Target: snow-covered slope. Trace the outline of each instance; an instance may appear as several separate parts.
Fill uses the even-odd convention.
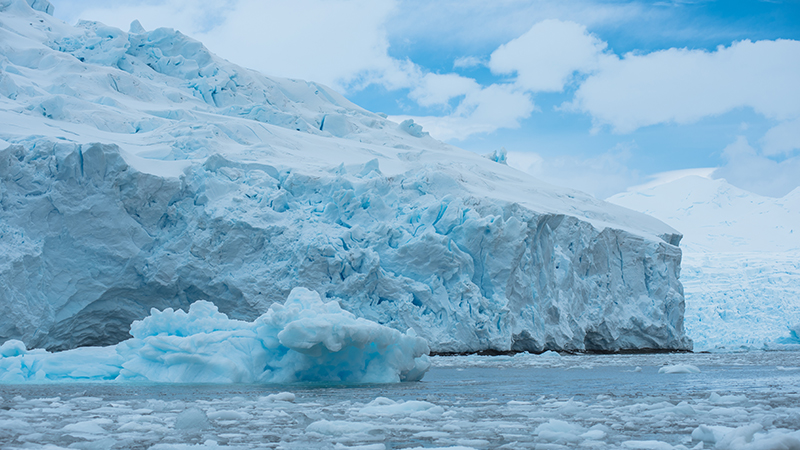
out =
[[[800,344],[796,330],[800,321],[800,187],[781,198],[763,197],[732,186],[722,179],[714,180],[697,176],[690,176],[639,191],[618,194],[608,201],[653,215],[683,232],[684,238],[681,244],[684,249],[681,278],[686,294],[686,331],[694,341],[696,350],[755,348],[785,344]]]
[[[5,313],[0,320],[0,340],[21,339],[29,346],[59,349],[118,342],[128,337],[128,324],[147,315],[150,308],[186,308],[195,300],[208,299],[231,318],[252,320],[299,285],[315,290],[326,298],[338,298],[345,310],[400,330],[414,328],[437,351],[665,348],[689,348],[683,330],[683,293],[679,282],[680,234],[660,221],[574,191],[552,187],[508,167],[432,139],[410,120],[398,125],[355,106],[326,87],[301,81],[269,78],[217,58],[197,42],[171,29],[144,30],[135,22],[128,33],[87,21],[73,28],[45,14],[47,2],[0,0],[0,254],[0,297]]]

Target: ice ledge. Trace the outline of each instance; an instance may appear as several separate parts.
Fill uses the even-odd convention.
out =
[[[0,152],[0,248],[12,258],[0,264],[0,283],[11,288],[0,291],[0,301],[8,307],[0,322],[0,340],[20,339],[30,346],[57,349],[113,344],[126,339],[127,324],[145,316],[150,308],[185,308],[198,299],[210,300],[231,318],[253,320],[301,284],[329,298],[340,298],[344,310],[401,331],[412,327],[436,352],[519,351],[616,351],[636,349],[691,349],[683,328],[684,294],[679,280],[681,249],[664,241],[609,227],[600,229],[574,216],[538,212],[511,202],[465,194],[448,174],[422,165],[400,176],[386,177],[376,168],[314,172],[260,163],[234,163],[218,156],[188,167],[180,178],[165,178],[140,172],[123,161],[117,146],[40,143],[30,148],[14,145]]]

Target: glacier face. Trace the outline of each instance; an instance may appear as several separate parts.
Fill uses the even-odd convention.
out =
[[[800,187],[781,198],[764,197],[735,187],[721,179],[713,180],[696,175],[641,190],[615,195],[609,201],[650,214],[681,230],[686,235],[681,244],[684,249],[681,278],[685,289],[687,334],[693,339],[696,350],[730,350],[797,347],[800,343],[797,331],[800,323],[800,229]]]
[[[196,300],[208,300],[234,319],[253,320],[299,285],[337,299],[345,310],[399,330],[414,329],[437,353],[494,350],[557,350],[686,349],[692,347],[683,330],[683,294],[680,280],[680,234],[657,220],[574,191],[546,185],[504,165],[436,141],[412,123],[397,124],[357,107],[324,86],[293,80],[271,79],[218,59],[198,43],[168,28],[147,32],[134,25],[129,33],[85,21],[72,28],[18,0],[0,0],[0,122],[0,184],[0,247],[8,257],[0,261],[0,299],[7,313],[0,320],[0,340],[20,339],[30,347],[60,349],[117,343],[127,338],[128,325],[154,308],[186,308]]]

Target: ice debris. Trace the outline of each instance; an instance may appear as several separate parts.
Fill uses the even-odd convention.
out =
[[[383,383],[420,380],[430,366],[428,344],[411,330],[405,334],[342,310],[336,301],[324,302],[316,292],[301,288],[294,288],[284,304],[273,304],[267,312],[252,322],[232,320],[218,311],[215,305],[206,301],[194,302],[187,312],[168,308],[162,311],[153,309],[150,316],[131,325],[131,338],[112,347],[81,348],[55,353],[39,349],[27,351],[21,341],[9,340],[0,347],[0,382],[102,380],[164,382],[173,383],[282,383],[302,381],[353,382]],[[269,401],[294,401],[294,395],[283,393],[268,397]]]
[[[503,146],[499,150],[495,150],[489,153],[482,155],[486,158],[492,161],[502,164],[507,165],[507,151]]]
[[[693,365],[687,364],[678,364],[674,365],[670,365],[664,366],[659,369],[658,373],[663,374],[671,374],[700,373],[701,371],[699,368]]]

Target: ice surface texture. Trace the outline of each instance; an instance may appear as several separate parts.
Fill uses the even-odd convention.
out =
[[[4,450],[105,449],[192,449],[380,450],[416,448],[493,450],[498,449],[743,449],[794,449],[800,447],[800,352],[751,352],[739,354],[602,355],[487,357],[480,356],[436,357],[427,382],[363,387],[331,387],[240,385],[234,386],[81,384],[5,385],[0,396],[0,441]],[[699,365],[702,373],[658,374],[658,369],[663,363]],[[776,364],[788,365],[791,371],[776,370]]]
[[[764,197],[735,187],[724,181],[691,176],[641,191],[615,195],[610,201],[653,215],[681,230],[686,235],[681,244],[684,248],[681,277],[686,297],[686,328],[695,345],[695,350],[719,350],[723,351],[770,348],[800,348],[800,338],[796,332],[800,317],[800,187],[781,198]]]
[[[39,350],[27,351],[22,341],[8,340],[0,348],[0,382],[102,380],[193,383],[277,383],[314,381],[385,383],[420,380],[430,366],[427,343],[410,329],[406,334],[344,312],[335,301],[323,302],[317,293],[303,288],[295,288],[283,304],[275,304],[263,315],[252,322],[231,320],[210,302],[197,301],[187,311],[153,310],[150,316],[131,325],[130,332],[133,337],[112,347],[82,348],[55,353]]]
[[[566,349],[570,350],[685,349],[692,345],[683,332],[683,292],[679,280],[680,234],[659,221],[572,190],[553,187],[496,162],[434,140],[412,123],[397,124],[357,107],[323,86],[294,80],[270,79],[219,59],[198,43],[169,28],[145,31],[135,24],[129,33],[86,21],[73,28],[16,0],[0,2],[0,122],[8,124],[0,130],[0,253],[0,297],[5,313],[0,320],[0,340],[15,339],[52,350],[125,341],[129,323],[146,316],[150,308],[188,308],[195,300],[208,300],[234,320],[254,320],[300,285],[314,290],[356,315],[402,331],[412,328],[438,352]]]

